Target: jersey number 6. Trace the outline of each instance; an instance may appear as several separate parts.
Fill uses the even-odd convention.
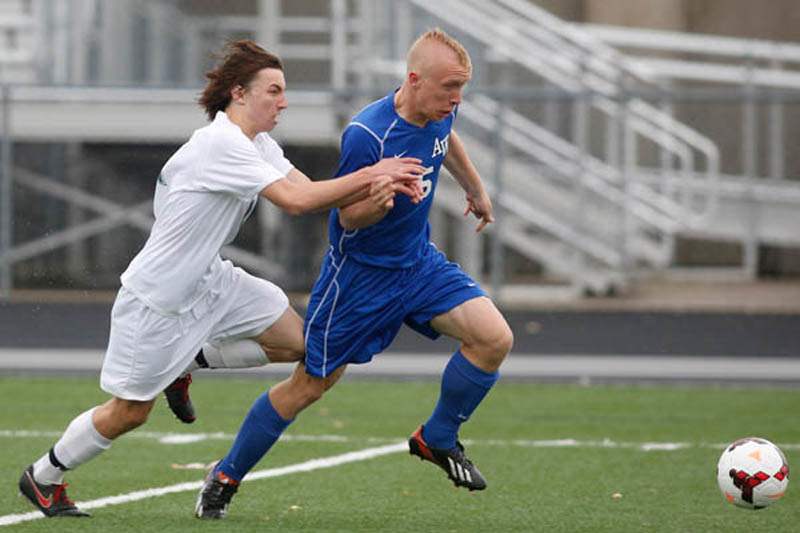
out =
[[[432,187],[432,180],[427,179],[423,179],[422,182],[423,191],[422,194],[422,199],[424,199],[431,193]],[[426,167],[425,171],[422,176],[423,177],[430,174],[434,171],[434,166],[430,166]]]

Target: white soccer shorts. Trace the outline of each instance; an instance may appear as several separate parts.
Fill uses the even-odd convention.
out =
[[[143,401],[154,399],[186,369],[204,343],[211,341],[218,342],[256,337],[280,318],[289,306],[287,295],[275,284],[251,275],[239,268],[233,268],[232,281],[209,290],[191,310],[181,314],[169,315],[156,312],[124,287],[120,289],[112,310],[110,336],[101,374],[101,388],[118,398]]]

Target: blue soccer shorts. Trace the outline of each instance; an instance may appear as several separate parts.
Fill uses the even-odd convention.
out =
[[[306,372],[312,376],[325,377],[342,365],[366,363],[390,345],[403,323],[434,340],[440,335],[430,325],[431,319],[449,311],[467,300],[487,295],[458,265],[449,260],[430,243],[422,257],[414,266],[404,269],[390,269],[363,265],[345,256],[335,256],[332,251],[326,256],[318,279],[312,291],[304,325],[306,349]]]

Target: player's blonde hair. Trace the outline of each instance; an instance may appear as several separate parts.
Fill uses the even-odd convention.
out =
[[[465,68],[470,72],[472,71],[472,65],[470,57],[467,51],[461,43],[457,40],[438,27],[436,27],[427,31],[418,37],[408,50],[407,57],[407,64],[410,69],[416,53],[421,46],[430,42],[436,42],[445,45],[455,53],[458,58],[460,65]]]

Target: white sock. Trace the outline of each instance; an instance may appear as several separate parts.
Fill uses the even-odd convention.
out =
[[[230,342],[216,343],[207,343],[202,347],[203,354],[208,364],[209,368],[248,368],[262,366],[266,365],[270,361],[259,343],[249,339],[244,339]]]
[[[111,446],[112,440],[103,437],[96,429],[91,418],[96,407],[81,414],[71,422],[62,436],[53,447],[52,452],[58,463],[67,469],[73,469],[97,456]],[[34,465],[34,477],[37,482],[44,484],[63,484],[64,471],[50,460],[50,453],[46,453]]]
[[[201,368],[202,368],[197,362],[194,358],[191,362],[183,372],[180,377],[184,377],[185,375],[190,373]]]

